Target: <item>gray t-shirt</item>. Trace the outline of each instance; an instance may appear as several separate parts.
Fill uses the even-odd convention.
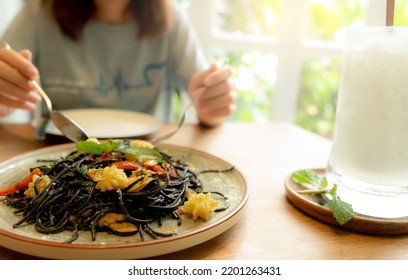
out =
[[[204,69],[208,66],[191,24],[181,8],[174,6],[175,20],[170,31],[165,36],[158,38],[137,38],[138,24],[134,21],[118,25],[108,25],[92,19],[84,27],[82,40],[78,43],[63,35],[55,22],[43,9],[40,0],[30,0],[13,21],[5,33],[2,41],[7,42],[16,50],[28,48],[33,52],[33,61],[40,71],[42,86],[49,95],[55,109],[90,108],[111,108],[131,110],[152,114],[163,121],[171,121],[172,111],[172,101],[171,94],[175,89],[186,90],[189,80],[193,74]]]

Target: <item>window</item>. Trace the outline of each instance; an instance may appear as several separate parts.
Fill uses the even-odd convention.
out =
[[[0,38],[2,37],[3,33],[16,14],[21,9],[23,2],[22,0],[2,0],[0,3],[0,9],[1,13],[0,20]],[[9,116],[0,118],[0,122],[9,123],[24,123],[29,122],[30,118],[30,114],[26,111],[18,109],[16,112]],[[1,45],[5,42],[0,42]]]
[[[14,17],[17,12],[21,9],[22,5],[22,0],[2,0],[0,3],[0,10],[2,15],[0,18],[0,38],[3,33],[8,24],[9,24]]]
[[[207,56],[211,59],[228,58],[233,69],[238,96],[238,113],[230,120],[243,121],[286,121],[295,123],[311,131],[330,137],[333,129],[338,83],[341,64],[341,52],[347,26],[385,25],[385,0],[195,0],[186,2],[194,25]],[[395,3],[395,25],[406,25],[408,21],[408,0],[400,0]]]

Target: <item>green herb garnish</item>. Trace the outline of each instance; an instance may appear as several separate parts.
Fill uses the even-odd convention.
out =
[[[324,199],[328,201],[328,207],[333,211],[333,216],[340,225],[343,225],[350,221],[354,216],[355,214],[352,207],[349,203],[342,201],[340,197],[337,194],[337,185],[335,184],[331,187],[328,186],[328,182],[326,177],[319,174],[311,170],[305,169],[292,172],[292,179],[308,189],[299,191],[299,193],[314,195],[319,195]]]
[[[316,189],[323,189],[327,188],[328,184],[326,176],[322,176],[315,172],[311,170],[299,170],[291,174],[293,178],[293,179],[300,184],[308,188]]]
[[[100,143],[89,141],[81,141],[76,144],[76,148],[79,153],[85,153],[93,155],[100,155],[104,153],[110,153],[116,150],[125,154],[128,158],[136,161],[136,158],[153,159],[161,161],[163,158],[161,154],[155,150],[150,148],[142,147],[137,147],[139,146],[134,147],[120,148],[120,142],[116,142],[110,141],[104,143]]]
[[[161,161],[163,158],[161,154],[155,150],[150,148],[140,147],[130,147],[126,148],[121,150],[119,150],[127,156],[125,157],[135,160],[132,156],[148,159],[155,159]]]
[[[81,153],[85,153],[95,155],[99,155],[105,153],[110,153],[117,149],[118,148],[120,144],[119,142],[115,142],[109,141],[105,143],[98,143],[90,141],[81,141],[76,143],[76,149]]]

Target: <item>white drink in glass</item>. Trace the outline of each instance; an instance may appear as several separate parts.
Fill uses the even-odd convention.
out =
[[[357,212],[368,215],[388,217],[396,217],[408,215],[408,29],[404,27],[368,27],[349,30],[343,57],[332,149],[328,164],[328,178],[338,185],[339,193],[343,200],[351,203]]]

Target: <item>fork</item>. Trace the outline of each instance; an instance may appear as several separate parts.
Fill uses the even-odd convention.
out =
[[[158,137],[152,140],[151,143],[155,145],[170,138],[180,130],[180,129],[183,125],[185,121],[186,115],[188,111],[202,95],[206,92],[208,88],[207,87],[203,87],[199,93],[191,99],[191,101],[188,105],[184,110],[181,118],[175,130],[167,134]],[[225,66],[228,62],[228,59],[224,59],[220,67],[221,68]]]
[[[183,125],[188,111],[195,103],[195,101],[199,99],[204,93],[207,89],[205,86],[199,93],[195,96],[184,110],[180,120],[175,130],[169,133],[158,137],[152,140],[151,143],[155,145],[159,143],[168,139],[178,132]]]

